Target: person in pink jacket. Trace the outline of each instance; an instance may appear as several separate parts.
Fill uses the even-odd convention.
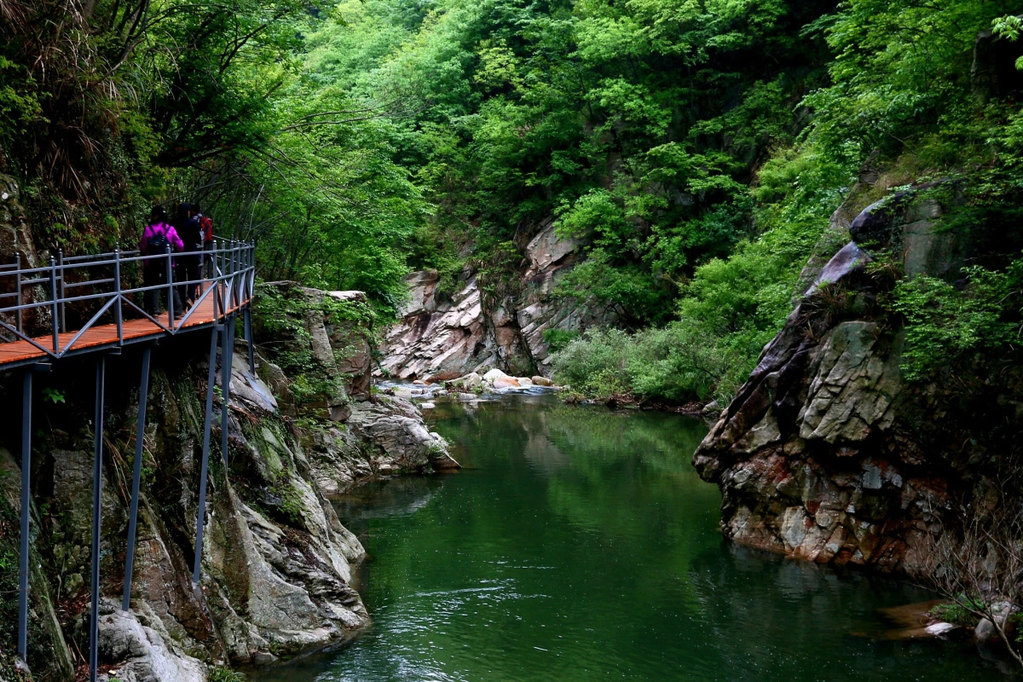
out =
[[[183,315],[184,311],[176,287],[160,286],[167,285],[167,266],[166,255],[168,247],[173,251],[183,251],[184,244],[174,227],[169,223],[166,210],[158,205],[153,207],[140,241],[140,253],[147,258],[143,262],[143,285],[148,289],[145,293],[145,308],[152,316],[160,313],[161,293],[167,289],[172,292],[176,317]]]

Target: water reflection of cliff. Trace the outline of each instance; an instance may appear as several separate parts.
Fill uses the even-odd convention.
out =
[[[878,610],[880,604],[893,606],[931,599],[934,594],[907,584],[850,571],[839,571],[807,562],[788,560],[736,545],[727,545],[720,551],[707,551],[693,561],[687,580],[703,614],[706,650],[695,655],[728,666],[730,680],[902,679],[908,667],[918,673],[912,679],[992,680],[993,667],[983,665],[961,650],[967,645],[936,640],[918,641],[892,641],[888,636],[889,624]]]
[[[432,497],[444,484],[444,477],[404,476],[365,484],[334,500],[334,505],[339,517],[354,532],[358,534],[364,530],[368,521],[372,519],[396,516],[410,516],[427,505]]]

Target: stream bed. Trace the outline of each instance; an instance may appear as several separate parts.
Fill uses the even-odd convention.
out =
[[[253,675],[254,682],[408,680],[850,680],[1004,680],[997,660],[983,658],[970,643],[896,639],[878,609],[936,598],[932,592],[901,582],[774,557],[723,542],[718,529],[719,491],[698,478],[689,459],[707,429],[701,421],[667,413],[621,412],[560,404],[550,396],[527,396],[469,405],[441,403],[427,414],[432,427],[448,439],[465,470],[448,476],[396,478],[362,487],[337,504],[342,521],[359,535],[369,554],[357,585],[373,618],[373,626],[345,648],[310,656]]]

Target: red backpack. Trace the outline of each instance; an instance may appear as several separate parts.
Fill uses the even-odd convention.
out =
[[[202,239],[205,244],[213,241],[213,222],[211,218],[204,215],[199,215]]]

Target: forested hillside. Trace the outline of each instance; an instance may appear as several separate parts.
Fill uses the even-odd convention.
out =
[[[888,305],[911,322],[910,376],[938,371],[942,354],[1015,353],[1020,320],[1021,78],[1015,68],[1023,2],[990,2],[662,0],[525,2],[520,0],[347,0],[338,4],[141,2],[47,3],[18,0],[0,5],[0,170],[17,182],[37,249],[77,252],[134,244],[150,203],[196,200],[216,218],[219,234],[258,239],[261,275],[330,288],[363,288],[383,309],[393,311],[404,296],[402,278],[409,268],[438,268],[449,291],[471,273],[490,291],[517,288],[524,244],[546,223],[584,244],[585,260],[560,281],[552,295],[567,304],[612,309],[623,330],[550,330],[562,378],[589,392],[681,401],[729,398],[790,310],[804,262],[844,239],[827,228],[833,211],[854,212],[898,188],[938,180],[955,187],[957,209],[944,219],[948,228],[993,234],[984,258],[957,283],[923,280],[896,286]]]

